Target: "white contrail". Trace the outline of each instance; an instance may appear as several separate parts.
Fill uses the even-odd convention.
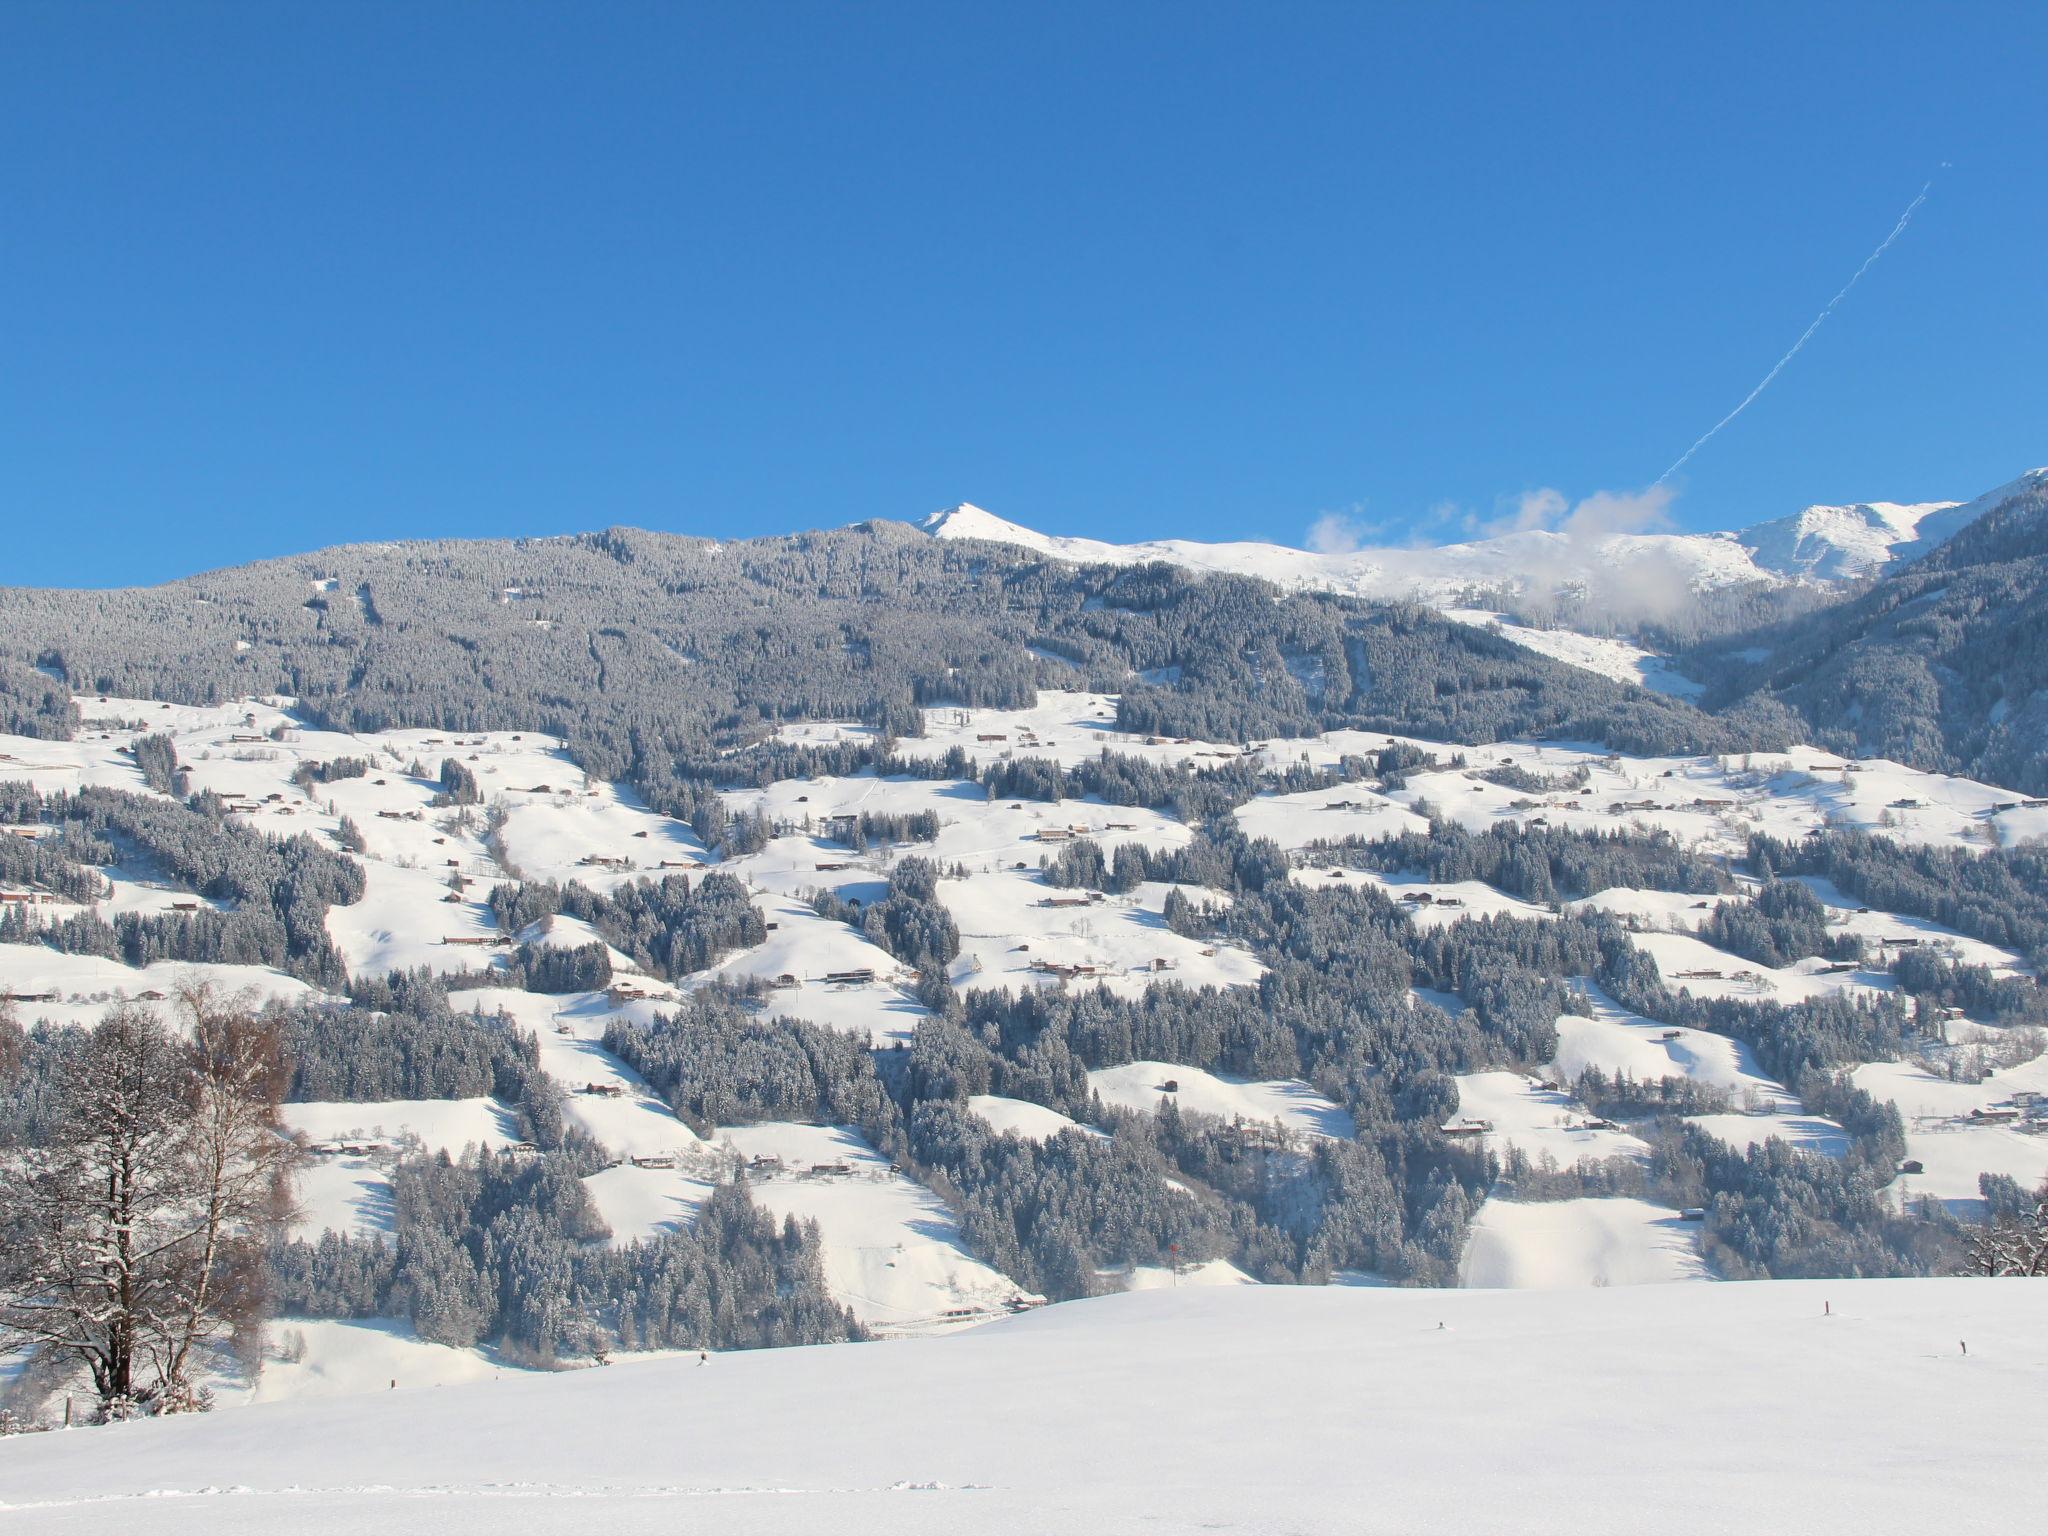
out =
[[[1697,439],[1654,483],[1663,484],[1703,446],[1747,409],[1797,355],[1863,276],[1904,232],[1914,214],[1926,199],[1933,184],[1931,178],[1905,209],[1890,232],[1811,323],[1791,347],[1738,405]]]

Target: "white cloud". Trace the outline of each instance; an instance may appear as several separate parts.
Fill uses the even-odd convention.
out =
[[[1563,521],[1562,531],[1574,539],[1600,539],[1619,534],[1659,531],[1670,527],[1668,510],[1676,494],[1666,485],[1654,485],[1641,492],[1598,492],[1580,501]]]
[[[1496,522],[1489,531],[1496,533],[1521,532],[1554,528],[1566,514],[1570,504],[1564,493],[1554,488],[1543,487],[1523,492],[1516,500],[1512,513]]]
[[[1318,516],[1310,526],[1306,535],[1306,548],[1318,554],[1337,555],[1354,553],[1363,546],[1367,538],[1377,530],[1361,522],[1357,515],[1363,508],[1359,503],[1347,512],[1327,511]]]

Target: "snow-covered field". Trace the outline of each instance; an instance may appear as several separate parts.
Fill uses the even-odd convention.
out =
[[[1543,1290],[1649,1285],[1710,1278],[1696,1250],[1693,1225],[1682,1220],[1680,1213],[1631,1198],[1580,1198],[1547,1202],[1518,1202],[1491,1198],[1480,1209],[1461,1265],[1460,1279],[1463,1286]]]
[[[1351,1118],[1343,1109],[1297,1080],[1250,1082],[1191,1067],[1153,1061],[1140,1061],[1088,1073],[1090,1088],[1105,1103],[1145,1113],[1157,1113],[1170,1099],[1181,1111],[1200,1113],[1228,1120],[1279,1125],[1290,1133],[1346,1139],[1356,1133]]]
[[[1461,1075],[1456,1080],[1460,1097],[1458,1117],[1450,1124],[1489,1127],[1479,1138],[1498,1151],[1514,1146],[1535,1164],[1549,1158],[1558,1168],[1569,1169],[1579,1161],[1623,1157],[1646,1160],[1649,1148],[1637,1137],[1612,1125],[1601,1125],[1563,1093],[1507,1070]]]
[[[1766,1529],[1843,1536],[2025,1523],[2047,1420],[2048,1335],[2030,1282],[1959,1280],[1629,1286],[1537,1292],[1191,1286],[1075,1303],[938,1339],[641,1362],[456,1385],[401,1345],[363,1365],[400,1385],[329,1400],[0,1441],[0,1513],[23,1536],[132,1529],[221,1536],[289,1530],[309,1536],[722,1532],[946,1533],[1143,1532],[1513,1532],[1536,1536],[1694,1536]]]
[[[1031,1141],[1042,1141],[1071,1129],[1098,1136],[1103,1133],[1084,1126],[1056,1110],[1029,1101],[988,1094],[970,1096],[967,1102],[971,1112],[998,1133],[1014,1134]]]
[[[1901,1202],[1931,1195],[1969,1214],[1982,1209],[1977,1177],[1983,1173],[2005,1174],[2030,1191],[2048,1179],[2048,1136],[2030,1134],[2011,1123],[1986,1122],[1982,1115],[2013,1108],[2015,1095],[2048,1096],[2048,1054],[2010,1068],[1994,1071],[1978,1083],[1954,1082],[1932,1076],[1916,1064],[1897,1062],[1869,1063],[1854,1070],[1856,1085],[1897,1105],[1906,1122],[1907,1160],[1920,1162],[1922,1171],[1901,1173],[1892,1189]]]
[[[965,991],[1032,986],[1102,986],[1124,995],[1141,994],[1153,981],[1170,979],[1190,986],[1254,984],[1264,968],[1252,956],[1232,946],[1184,937],[1167,928],[1163,914],[1168,886],[1149,882],[1128,895],[1113,897],[1048,886],[1035,873],[999,871],[962,880],[941,881],[938,893],[961,931],[960,955],[951,968],[952,984]],[[1221,900],[1210,893],[1192,892],[1194,900]]]
[[[840,1127],[772,1123],[727,1129],[720,1138],[748,1163],[754,1201],[778,1217],[791,1216],[819,1223],[827,1283],[864,1323],[879,1332],[930,1332],[999,1315],[1007,1302],[1023,1294],[1016,1283],[968,1254],[953,1213],[936,1196],[895,1171],[854,1131]]]

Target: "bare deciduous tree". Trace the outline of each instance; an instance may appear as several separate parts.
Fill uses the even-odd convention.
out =
[[[1969,1273],[1993,1277],[2048,1277],[2048,1200],[2042,1200],[2030,1216],[2008,1217],[1984,1228],[1970,1241],[1968,1264]]]
[[[109,1010],[56,1082],[58,1133],[45,1144],[13,1151],[0,1186],[0,1349],[29,1351],[87,1372],[105,1417],[204,1406],[194,1381],[198,1362],[223,1339],[247,1340],[263,1319],[262,1253],[268,1235],[286,1208],[287,1178],[296,1150],[275,1126],[283,1073],[275,1030],[245,1010],[197,988],[179,998],[190,1032],[178,1035],[154,1012],[126,1002]]]

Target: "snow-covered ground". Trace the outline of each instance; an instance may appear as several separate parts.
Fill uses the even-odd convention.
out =
[[[969,1110],[996,1132],[1017,1135],[1027,1140],[1042,1141],[1071,1129],[1099,1137],[1104,1133],[1085,1126],[1056,1110],[1029,1101],[995,1095],[972,1095],[967,1102]]]
[[[1708,999],[1730,998],[1796,1002],[1842,993],[1867,995],[1894,990],[1890,977],[1867,970],[1831,972],[1810,961],[1774,968],[1719,949],[1689,935],[1645,932],[1631,935],[1632,941],[1655,961],[1663,981],[1674,991]]]
[[[1532,1536],[1695,1536],[1766,1529],[1830,1536],[2009,1524],[2031,1507],[2048,1410],[2038,1386],[2048,1363],[2037,1288],[2026,1281],[1946,1280],[1626,1286],[1545,1292],[1183,1286],[1060,1306],[940,1339],[622,1363],[607,1368],[432,1387],[433,1365],[394,1348],[396,1390],[0,1441],[0,1508],[22,1536],[147,1528],[164,1536],[238,1536],[289,1529],[307,1536],[613,1533],[918,1533],[1355,1532],[1511,1531]]]
[[[407,1138],[417,1139],[427,1150],[459,1154],[465,1146],[501,1148],[520,1139],[514,1114],[495,1098],[481,1097],[455,1100],[409,1100],[362,1103],[293,1102],[283,1106],[282,1116],[287,1129],[317,1143],[357,1137],[394,1142]]]
[[[1451,1126],[1487,1126],[1478,1139],[1497,1151],[1515,1147],[1536,1164],[1549,1158],[1558,1168],[1569,1169],[1581,1161],[1621,1157],[1646,1160],[1650,1149],[1639,1138],[1615,1126],[1594,1124],[1594,1118],[1564,1094],[1513,1071],[1492,1071],[1456,1077],[1461,1104]]]
[[[524,1374],[486,1351],[458,1348],[419,1340],[406,1322],[382,1319],[343,1321],[322,1319],[287,1319],[271,1329],[273,1345],[256,1379],[216,1383],[216,1397],[223,1405],[274,1404],[441,1387],[502,1378],[508,1372]]]
[[[1687,1027],[1669,1026],[1622,1009],[1597,988],[1581,980],[1575,984],[1587,1013],[1562,1014],[1557,1021],[1559,1044],[1552,1066],[1554,1076],[1567,1086],[1588,1069],[1652,1084],[1667,1077],[1686,1079],[1725,1097],[1732,1113],[1720,1118],[1726,1138],[1744,1146],[1774,1134],[1795,1142],[1827,1141],[1831,1150],[1840,1148],[1840,1128],[1805,1115],[1794,1095],[1762,1071],[1748,1045],[1731,1037]]]
[[[1290,1079],[1254,1082],[1171,1063],[1140,1061],[1088,1073],[1090,1088],[1105,1104],[1154,1114],[1170,1100],[1183,1111],[1260,1124],[1277,1123],[1287,1131],[1304,1135],[1348,1139],[1357,1132],[1349,1114],[1302,1082]]]
[[[1912,1062],[1865,1063],[1852,1073],[1856,1085],[1880,1099],[1895,1102],[1906,1123],[1906,1160],[1920,1162],[1920,1172],[1902,1172],[1890,1190],[1900,1202],[1930,1196],[1944,1201],[1968,1215],[1982,1210],[1977,1176],[1983,1173],[2005,1174],[2030,1191],[2048,1180],[2048,1137],[2038,1119],[1986,1120],[1985,1115],[2014,1112],[2016,1097],[2048,1102],[2048,1054],[1993,1073],[1979,1083],[1955,1082],[1933,1076]]]
[[[827,1284],[868,1326],[882,1332],[931,1332],[999,1315],[1007,1302],[1023,1294],[1015,1283],[967,1253],[955,1216],[936,1196],[895,1171],[855,1131],[839,1127],[771,1123],[723,1130],[719,1139],[748,1163],[752,1198],[770,1213],[819,1223]]]
[[[1233,946],[1183,936],[1167,928],[1163,914],[1169,886],[1148,882],[1127,895],[1114,896],[1049,886],[1033,872],[999,871],[966,879],[940,881],[939,896],[953,916],[960,932],[960,953],[950,969],[954,986],[966,991],[1037,986],[1102,986],[1122,995],[1139,995],[1155,981],[1170,980],[1190,986],[1251,985],[1265,970],[1250,954]],[[1213,893],[1190,892],[1195,901],[1221,901]]]
[[[1317,841],[1339,841],[1350,837],[1369,840],[1428,831],[1428,822],[1400,804],[1360,785],[1350,784],[1290,794],[1264,794],[1237,808],[1235,818],[1248,837],[1268,839],[1293,852]]]
[[[1490,630],[1524,648],[1590,672],[1675,697],[1694,699],[1705,691],[1704,686],[1678,672],[1669,659],[1616,637],[1587,635],[1566,628],[1538,628],[1513,622],[1504,615],[1491,611],[1454,608],[1443,610],[1448,618]]]
[[[1398,904],[1419,927],[1444,927],[1467,918],[1503,915],[1528,920],[1543,920],[1555,915],[1546,907],[1524,901],[1477,880],[1432,882],[1413,874],[1382,875],[1374,871],[1298,866],[1290,871],[1292,878],[1312,888],[1337,888],[1345,883],[1376,888]]]
[[[769,1013],[868,1037],[878,1048],[908,1040],[927,1011],[908,990],[915,978],[856,928],[821,916],[807,904],[790,896],[769,894],[755,899],[766,923],[775,925],[764,943],[726,958],[708,975],[729,981],[756,977],[774,985],[768,1004]],[[853,976],[872,971],[870,980],[829,980],[830,976]]]
[[[1546,1202],[1518,1202],[1491,1198],[1480,1208],[1460,1265],[1461,1284],[1470,1287],[1549,1290],[1594,1287],[1651,1285],[1710,1278],[1693,1239],[1698,1227],[1681,1219],[1680,1213],[1631,1198],[1583,1198]]]

